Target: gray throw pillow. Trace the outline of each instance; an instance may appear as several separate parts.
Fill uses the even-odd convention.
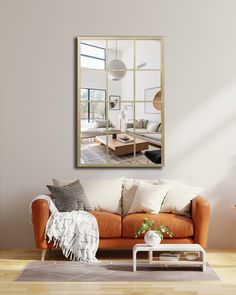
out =
[[[60,212],[69,212],[75,210],[80,210],[91,211],[91,207],[90,207],[88,199],[84,190],[79,180],[76,181],[68,185],[59,187],[60,186],[55,186],[47,185],[48,188],[52,194],[53,200],[57,208]]]
[[[147,124],[148,124],[148,120],[146,119],[144,119],[143,122],[142,128],[146,128]]]

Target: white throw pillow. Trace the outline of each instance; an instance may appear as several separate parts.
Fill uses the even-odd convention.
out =
[[[159,125],[159,123],[155,122],[149,122],[147,126],[147,131],[152,132],[157,132],[157,129]]]
[[[92,210],[105,211],[115,213],[120,215],[122,214],[121,205],[121,194],[122,188],[123,178],[116,178],[118,179],[95,180],[80,180],[85,192]],[[75,181],[65,180],[53,179],[53,184],[57,186],[62,186],[70,184]]]
[[[161,207],[160,213],[161,212],[172,213],[182,215],[189,215],[190,213],[191,200],[198,195],[203,191],[203,188],[195,187],[183,184],[173,182],[169,184],[169,189],[167,194]]]
[[[161,206],[162,203],[168,191],[169,185],[155,185],[146,183],[142,181],[140,181],[134,199],[130,208],[127,214],[139,212],[153,213],[158,214],[160,210]]]
[[[96,180],[81,180],[81,183],[83,187],[88,198],[90,204],[93,210],[106,211],[114,213],[121,215],[122,214],[121,205],[121,197],[123,178],[116,178],[118,179]]]
[[[128,178],[124,178],[123,184],[122,197],[122,209],[123,215],[129,214],[128,213],[128,212],[132,204],[137,189],[140,182],[140,181],[144,181],[146,183],[155,184],[159,184],[159,180],[155,179],[148,179],[144,180]]]

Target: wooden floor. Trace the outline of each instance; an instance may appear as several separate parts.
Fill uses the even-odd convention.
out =
[[[74,283],[47,283],[34,283],[14,282],[14,279],[24,266],[31,260],[39,260],[41,252],[34,250],[26,250],[12,249],[10,250],[0,250],[0,295],[34,294],[41,295],[79,294],[94,295],[98,294],[103,295],[109,294],[114,295],[135,295],[144,294],[148,295],[161,294],[195,294],[204,294],[219,295],[236,294],[236,250],[208,250],[208,261],[223,281],[219,282],[195,282],[191,283],[175,282],[141,283]],[[108,260],[114,259],[117,260],[125,260],[131,258],[130,253],[120,254],[108,252],[103,252],[99,254],[99,259]],[[64,259],[59,251],[52,251],[47,254],[46,260],[59,260]]]

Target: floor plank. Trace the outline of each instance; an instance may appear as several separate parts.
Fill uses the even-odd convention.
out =
[[[50,283],[46,282],[42,283],[37,283],[13,282],[17,275],[30,260],[39,260],[41,255],[41,251],[29,249],[7,249],[5,250],[0,250],[0,295],[34,294],[41,295],[79,294],[94,295],[101,294],[105,295],[109,294],[114,295],[135,295],[144,294],[148,295],[163,294],[184,294],[189,295],[204,294],[221,295],[236,294],[236,250],[208,250],[208,261],[223,281],[220,282],[191,282],[187,283],[179,282],[163,282],[151,283],[147,282],[133,283],[126,282],[118,283],[81,283],[77,282],[69,283]],[[126,260],[131,258],[131,252],[98,252],[98,258],[105,261],[116,260]],[[46,260],[61,260],[66,259],[62,256],[60,251],[55,250],[47,252]]]

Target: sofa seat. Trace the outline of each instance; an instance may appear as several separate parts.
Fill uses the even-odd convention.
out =
[[[95,211],[90,212],[96,217],[98,225],[99,231],[99,237],[102,238],[116,238],[121,237],[121,229],[122,227],[121,216],[109,212]]]
[[[94,127],[91,127],[87,128],[83,128],[81,131],[81,138],[83,139],[88,138],[92,138],[101,135],[105,135],[106,133],[106,128],[101,127],[99,128]],[[108,132],[112,133],[112,132],[116,133],[120,133],[120,130],[114,127],[109,127],[108,130]]]
[[[132,128],[127,128],[126,131],[128,132],[135,133],[133,132],[143,133],[147,133],[147,129],[143,128],[134,128],[136,129]]]
[[[142,134],[142,137],[151,139],[161,141],[161,133],[145,133],[147,134]]]
[[[100,239],[99,244],[99,248],[104,250],[107,249],[131,249],[137,244],[142,244],[144,243],[144,239],[142,238],[114,238],[110,239],[104,238],[105,239]],[[163,244],[193,244],[194,242],[193,237],[188,237],[190,238],[173,238],[165,239],[160,242]]]
[[[185,238],[192,237],[194,233],[194,231],[192,219],[183,216],[167,213],[152,214],[142,213],[136,213],[134,214],[129,214],[124,217],[123,216],[122,225],[122,237],[127,238],[134,238],[136,230],[142,223],[145,217],[146,217],[150,220],[154,220],[156,225],[164,224],[165,225],[169,227],[174,234],[173,238]],[[168,238],[168,235],[163,237]]]

